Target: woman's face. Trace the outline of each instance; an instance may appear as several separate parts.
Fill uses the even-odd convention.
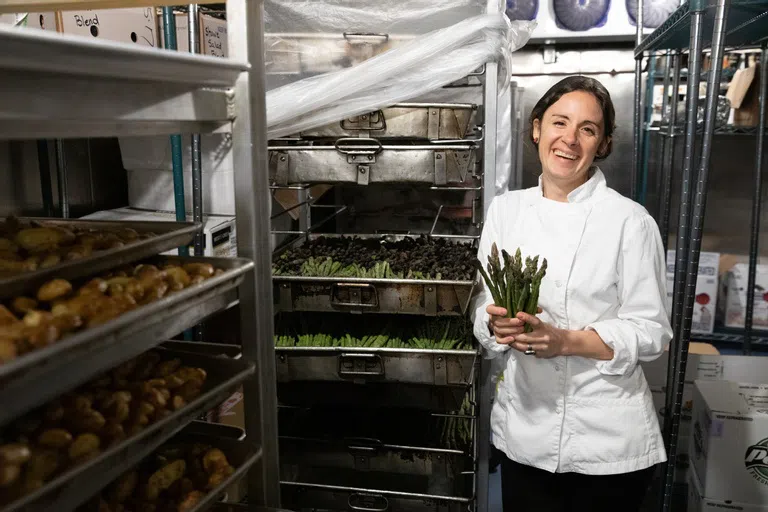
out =
[[[588,172],[598,151],[604,150],[607,142],[604,136],[604,123],[602,109],[593,95],[583,91],[574,91],[564,95],[546,110],[541,120],[533,120],[533,137],[539,141],[538,151],[543,173],[547,178],[562,182],[586,182]]]

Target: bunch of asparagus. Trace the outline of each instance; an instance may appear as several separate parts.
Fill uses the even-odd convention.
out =
[[[544,258],[539,268],[539,255],[532,258],[526,256],[524,269],[523,265],[521,251],[518,247],[514,257],[510,256],[505,250],[501,250],[501,259],[496,243],[493,243],[491,253],[488,257],[487,270],[483,268],[482,262],[475,260],[475,264],[482,276],[492,295],[495,305],[505,308],[507,312],[507,317],[514,317],[520,312],[536,315],[538,308],[538,301],[541,282],[546,274],[547,260]],[[503,266],[500,262],[503,258]],[[527,330],[531,329],[527,325]]]
[[[449,449],[468,450],[471,444],[472,434],[471,416],[474,412],[468,394],[465,394],[464,399],[459,410],[449,412],[450,416],[442,418],[441,446]]]

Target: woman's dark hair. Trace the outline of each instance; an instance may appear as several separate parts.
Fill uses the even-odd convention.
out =
[[[612,148],[612,136],[615,126],[615,110],[608,90],[598,81],[592,78],[583,76],[570,76],[555,84],[541,97],[532,110],[529,120],[531,142],[538,148],[538,144],[533,140],[533,124],[536,119],[541,121],[547,109],[555,103],[564,95],[571,92],[582,91],[589,93],[594,96],[602,110],[604,125],[604,137],[608,141],[604,150],[595,156],[595,160],[602,160],[610,155]]]

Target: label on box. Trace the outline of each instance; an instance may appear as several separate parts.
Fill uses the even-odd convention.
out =
[[[211,231],[212,245],[212,254],[216,257],[233,257],[232,251],[233,253],[232,237],[233,227],[230,225],[216,231]],[[235,247],[235,256],[236,254],[236,245]]]
[[[691,327],[691,331],[695,333],[713,333],[718,293],[718,278],[720,253],[701,252],[700,257],[696,288],[696,303],[694,307]],[[667,305],[671,312],[674,289],[675,259],[676,252],[671,250],[667,254]]]
[[[743,328],[745,323],[748,276],[748,265],[739,263],[727,272],[724,278],[722,288],[725,313],[724,318],[725,325],[729,327]],[[753,292],[754,301],[753,318],[753,328],[758,329],[768,329],[768,267],[758,264],[755,279],[755,286]]]
[[[58,31],[64,33],[128,43],[134,43],[142,46],[157,47],[158,43],[157,19],[153,7],[145,8],[132,8],[100,10],[63,11],[58,13]]]

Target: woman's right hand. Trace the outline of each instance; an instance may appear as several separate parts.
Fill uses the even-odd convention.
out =
[[[506,318],[507,309],[493,305],[489,305],[485,310],[489,315],[489,328],[496,338],[497,343],[508,345],[514,342],[516,336],[524,333],[525,325],[522,321],[515,317],[511,318]]]

